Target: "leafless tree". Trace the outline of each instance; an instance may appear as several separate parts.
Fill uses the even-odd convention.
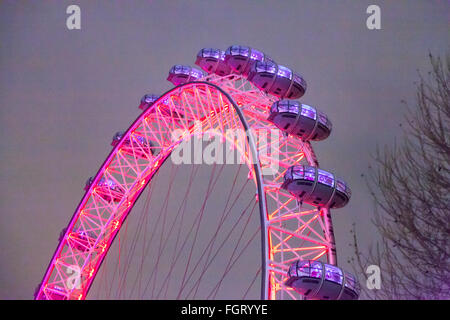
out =
[[[366,251],[362,253],[357,240],[356,227],[353,228],[355,254],[353,266],[358,274],[363,274],[368,265],[376,265],[380,266],[382,283],[380,290],[370,290],[362,283],[366,297],[378,299],[450,299],[450,245],[449,241],[450,227],[450,54],[444,61],[430,55],[431,70],[426,77],[419,76],[415,107],[407,106],[406,122],[404,139],[399,145],[378,150],[375,156],[376,167],[371,170],[367,182],[375,203],[373,223],[380,236],[380,240]]]

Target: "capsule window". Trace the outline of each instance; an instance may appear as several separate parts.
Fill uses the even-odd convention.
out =
[[[305,173],[305,178],[306,180],[315,181],[315,168],[306,168]]]
[[[323,170],[319,169],[318,170],[318,181],[322,184],[327,185],[331,187],[333,187],[334,183],[334,179],[333,175]]]
[[[316,110],[313,108],[307,105],[302,104],[304,105],[302,105],[301,115],[305,116],[311,119],[316,120]]]
[[[280,65],[279,67],[278,65],[278,73],[277,71],[278,76],[279,76],[290,79],[292,78],[292,73],[290,69]]]
[[[303,166],[293,166],[295,167],[291,167],[291,172],[293,173],[292,177],[296,179],[303,179],[305,170]]]

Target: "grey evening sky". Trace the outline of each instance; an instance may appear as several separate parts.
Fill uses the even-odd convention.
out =
[[[144,93],[162,93],[172,86],[166,80],[168,69],[175,63],[193,64],[196,53],[203,47],[227,48],[230,44],[245,44],[265,51],[277,61],[300,72],[308,82],[309,87],[302,101],[315,106],[327,113],[334,125],[332,135],[326,140],[314,144],[321,166],[345,178],[353,189],[352,200],[346,208],[333,212],[340,264],[348,269],[347,258],[352,254],[350,228],[355,221],[364,247],[376,238],[369,222],[373,211],[373,205],[361,174],[366,172],[377,145],[391,144],[402,135],[400,126],[405,108],[401,103],[402,98],[412,104],[415,97],[414,81],[418,78],[417,70],[428,71],[428,52],[444,55],[449,49],[449,30],[450,6],[448,1],[309,0],[301,1],[0,1],[0,150],[1,154],[0,239],[0,299],[31,299],[34,288],[40,281],[55,247],[59,232],[67,223],[83,193],[82,188],[87,177],[94,174],[110,150],[110,139],[115,131],[127,128],[139,113],[137,102]],[[68,31],[66,27],[66,7],[77,3],[81,8],[81,30]],[[366,9],[372,3],[381,7],[381,30],[367,30],[366,25]]]

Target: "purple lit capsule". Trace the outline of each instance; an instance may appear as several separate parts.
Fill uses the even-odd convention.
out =
[[[132,134],[124,141],[120,149],[120,151],[127,155],[143,159],[145,159],[153,155],[153,147],[150,141],[147,142],[147,139],[144,137],[136,134]],[[125,133],[123,131],[119,131],[113,137],[111,145],[116,146],[122,139]]]
[[[244,46],[234,45],[228,48],[225,52],[225,61],[234,73],[239,74],[248,75],[255,62],[260,62],[273,61],[272,59],[260,51],[253,48],[248,47]]]
[[[114,202],[120,202],[125,194],[125,190],[119,185],[112,180],[110,179],[106,179],[102,177],[97,184],[95,188],[95,193],[97,194],[106,201],[109,202],[113,201]]]
[[[141,99],[139,107],[140,109],[144,110],[151,106],[160,96],[159,95],[151,94],[145,94]]]
[[[294,73],[292,78],[293,80],[292,85],[289,90],[286,94],[285,97],[288,99],[297,99],[301,97],[305,94],[307,87],[307,86],[306,82],[300,74]]]
[[[175,65],[170,69],[169,74],[167,80],[173,83],[175,86],[189,82],[197,80],[203,77],[203,72],[197,69],[193,68],[189,66],[181,65]]]
[[[195,64],[201,67],[205,71],[210,74],[212,73],[216,74],[220,76],[225,76],[231,73],[231,69],[225,61],[225,52],[219,49],[208,48],[204,48],[199,51]]]
[[[336,179],[334,175],[330,173],[315,167],[297,165],[289,168],[286,172],[284,177],[284,181],[281,187],[282,188],[288,191],[294,196],[301,201],[317,207],[340,208],[346,205],[350,199],[351,193],[341,191],[343,187],[347,190],[346,184],[340,180]],[[304,174],[295,174],[295,172],[301,172]]]
[[[95,245],[96,239],[96,235],[91,232],[87,232],[80,230],[78,231],[74,231],[69,233],[68,236],[68,244],[73,248],[83,252],[90,250]]]
[[[276,127],[288,134],[299,137],[304,141],[314,140],[317,141],[327,138],[331,132],[331,123],[328,119],[325,114],[319,112],[320,118],[317,117],[318,112],[312,107],[298,102],[298,101],[285,99],[275,102],[271,107],[268,121],[272,122]]]
[[[287,274],[288,278],[285,284],[290,287],[303,296],[308,299],[315,300],[339,300],[358,299],[360,291],[358,282],[354,276],[347,272],[343,272],[339,267],[323,263],[319,261],[305,260],[303,261],[299,260],[291,264]]]
[[[320,169],[318,169],[318,182],[328,186],[333,187],[334,185],[334,178],[333,174],[330,173]]]
[[[300,97],[305,93],[306,87],[306,83],[299,75],[294,73],[291,69],[274,63],[270,61],[263,61],[265,62],[256,61],[256,62],[248,74],[248,80],[261,90],[265,92],[280,98],[296,99]]]
[[[317,114],[316,110],[312,107],[304,104],[302,104],[301,111],[301,115],[309,118],[313,120],[316,120]]]

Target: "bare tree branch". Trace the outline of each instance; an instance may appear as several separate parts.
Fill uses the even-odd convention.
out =
[[[430,55],[431,70],[426,78],[421,75],[417,89],[416,104],[413,109],[407,106],[405,138],[400,146],[386,147],[381,152],[378,148],[375,158],[377,169],[371,171],[368,180],[368,187],[375,201],[373,224],[381,236],[375,250],[371,247],[367,252],[362,253],[358,244],[356,230],[354,225],[354,250],[356,259],[352,258],[356,272],[363,275],[368,265],[374,264],[380,266],[382,278],[382,290],[365,290],[366,297],[378,299],[450,299],[450,247],[449,243],[450,225],[450,55],[447,55],[446,63]]]

